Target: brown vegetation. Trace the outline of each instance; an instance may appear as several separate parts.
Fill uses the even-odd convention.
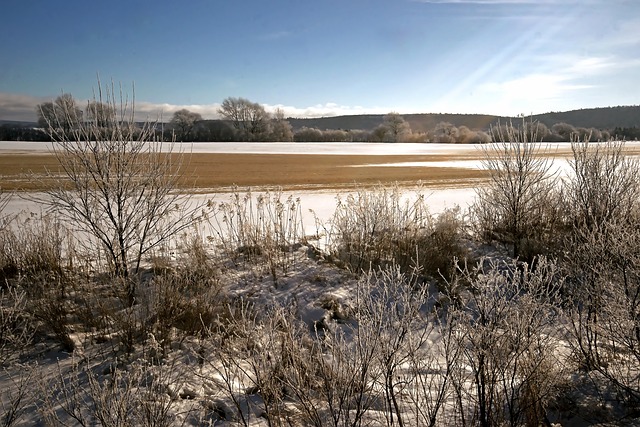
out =
[[[219,190],[235,186],[240,187],[298,189],[341,188],[393,183],[403,184],[420,182],[429,187],[450,187],[470,184],[478,180],[489,179],[487,171],[452,167],[417,166],[413,167],[387,167],[386,164],[408,162],[445,162],[465,160],[480,160],[484,158],[483,152],[470,145],[468,152],[456,154],[410,155],[345,155],[202,153],[187,154],[188,159],[184,162],[184,180],[178,185],[184,188],[195,187],[202,190]],[[0,180],[4,190],[40,190],[47,180],[33,181],[33,175],[40,177],[45,175],[47,170],[54,172],[60,168],[54,155],[19,152],[0,153]],[[571,145],[556,150],[549,150],[544,154],[553,157],[572,157]],[[624,147],[627,154],[637,154],[635,147]]]
[[[444,167],[382,167],[377,165],[400,162],[429,162],[473,159],[479,156],[471,150],[468,156],[433,155],[429,156],[326,155],[305,154],[226,154],[200,153],[191,155],[185,165],[183,186],[204,189],[217,189],[234,186],[245,187],[320,188],[337,188],[354,186],[355,184],[374,185],[381,183],[413,183],[421,181],[427,185],[442,185],[453,186],[485,177],[485,172],[478,170]],[[30,154],[10,153],[0,155],[0,176],[4,190],[38,190],[44,182],[30,181],[30,175],[44,175],[47,169],[55,172],[59,166],[54,156],[43,154]]]

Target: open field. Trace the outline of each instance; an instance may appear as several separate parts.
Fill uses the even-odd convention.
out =
[[[417,156],[333,155],[303,154],[247,154],[225,153],[198,153],[189,155],[185,169],[184,186],[195,184],[195,188],[219,190],[233,186],[246,187],[281,187],[285,189],[306,189],[343,188],[384,183],[414,183],[420,181],[429,186],[454,186],[485,177],[485,171],[460,167],[434,167],[430,166],[396,167],[379,167],[387,163],[420,162],[444,162],[474,160],[470,156],[448,155]],[[47,183],[37,180],[48,170],[55,171],[59,168],[56,158],[51,154],[3,153],[0,157],[0,180],[3,190],[39,190]]]
[[[307,144],[314,152],[303,152],[309,149],[305,144],[285,144],[285,151],[267,152],[278,144],[224,144],[216,146],[213,152],[200,152],[211,148],[206,144],[194,145],[191,154],[187,153],[183,184],[185,189],[195,187],[204,192],[219,192],[234,187],[272,188],[277,187],[288,190],[344,189],[394,183],[405,185],[421,182],[423,186],[434,188],[470,187],[487,178],[487,173],[481,169],[480,161],[483,155],[482,151],[474,146],[467,146],[435,144],[418,144],[419,148],[411,147],[412,152],[406,151],[406,147],[398,147],[387,144],[363,144],[357,149],[379,150],[375,153],[359,154],[347,154],[356,144]],[[0,186],[6,191],[18,190],[35,191],[43,189],[48,183],[42,180],[46,170],[57,171],[59,167],[55,158],[44,146],[19,150],[14,147],[0,149]],[[558,159],[568,159],[571,155],[571,146],[567,144],[556,144],[546,148],[546,154]],[[632,142],[626,144],[625,151],[633,155],[640,154],[640,145]],[[403,154],[383,154],[392,152],[396,148]],[[217,152],[221,149],[239,152]],[[329,147],[336,152],[325,151]]]
[[[196,177],[196,186],[200,188],[214,188],[234,185],[243,186],[279,186],[285,188],[339,188],[372,185],[383,183],[414,183],[421,180],[427,185],[438,186],[446,183],[447,186],[457,185],[486,176],[483,171],[458,167],[380,167],[388,163],[415,162],[432,162],[462,160],[457,156],[399,156],[339,155],[300,155],[296,154],[278,155],[244,154],[199,154],[193,156],[186,172]]]

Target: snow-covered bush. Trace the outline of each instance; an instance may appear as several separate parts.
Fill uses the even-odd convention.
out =
[[[397,187],[391,188],[382,187],[371,190],[364,190],[348,195],[344,200],[338,199],[336,210],[326,229],[326,246],[331,256],[343,263],[354,272],[366,271],[372,266],[382,266],[394,263],[408,269],[415,266],[415,255],[418,242],[429,230],[432,219],[423,195],[419,193],[408,197]]]
[[[373,190],[364,190],[347,196],[344,200],[339,199],[336,209],[326,228],[326,246],[331,258],[353,271],[358,273],[369,269],[394,265],[409,273],[415,269],[436,279],[449,276],[454,268],[455,260],[466,259],[468,254],[462,243],[465,232],[465,225],[459,208],[448,209],[436,216],[430,214],[425,196],[419,192],[407,194],[397,187],[390,188],[381,187]]]
[[[479,238],[489,242],[496,241],[510,246],[513,257],[523,257],[530,261],[539,253],[544,251],[545,242],[553,231],[556,214],[554,192],[556,181],[551,154],[545,147],[539,144],[536,136],[522,131],[526,124],[521,128],[510,125],[498,127],[496,131],[501,137],[494,136],[494,141],[504,141],[483,146],[483,167],[489,172],[489,183],[476,187],[476,200],[471,209],[473,225]]]
[[[535,268],[515,261],[500,262],[492,260],[483,260],[475,267],[459,272],[469,288],[447,312],[447,321],[455,332],[455,339],[461,362],[451,374],[459,403],[458,412],[467,423],[484,426],[501,425],[541,425],[547,418],[550,404],[559,393],[559,386],[566,380],[563,358],[559,353],[562,330],[557,325],[562,318],[559,296],[562,280],[558,267],[551,261],[539,258]]]
[[[222,249],[223,253],[236,262],[254,264],[258,260],[265,261],[273,281],[276,285],[279,273],[286,273],[295,263],[295,247],[304,240],[300,200],[292,196],[285,198],[281,192],[254,194],[249,191],[243,195],[236,191],[231,196],[229,201],[213,205],[213,214],[209,219],[214,243]]]
[[[570,255],[564,264],[570,279],[566,288],[567,310],[570,320],[570,343],[577,359],[587,374],[599,380],[594,382],[605,388],[612,387],[617,400],[625,403],[625,407],[632,408],[640,404],[640,329],[638,319],[640,315],[640,223],[626,218],[622,223],[604,223],[590,230],[581,228],[572,241]]]

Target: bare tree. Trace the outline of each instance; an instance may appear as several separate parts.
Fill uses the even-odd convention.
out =
[[[521,256],[526,245],[542,235],[553,222],[549,217],[551,196],[555,187],[555,173],[549,154],[543,147],[527,138],[527,134],[512,126],[507,126],[506,131],[510,134],[504,135],[499,139],[510,141],[483,146],[483,166],[489,173],[489,183],[476,189],[477,198],[472,210],[478,224],[486,238],[493,239],[513,245],[513,257]]]
[[[463,126],[458,127],[458,140],[454,142],[473,144],[484,144],[492,142],[491,137],[488,133],[480,130],[476,131],[470,129],[466,126],[462,125]]]
[[[116,113],[115,109],[110,105],[106,103],[94,100],[87,103],[87,107],[85,111],[85,120],[89,121],[100,127],[108,127],[113,121],[115,117]]]
[[[218,111],[223,117],[231,122],[236,130],[239,138],[253,141],[258,140],[264,137],[267,130],[270,118],[264,107],[257,103],[252,102],[244,98],[236,98],[230,97],[223,100],[221,107]]]
[[[623,142],[608,142],[604,144],[591,144],[587,142],[574,142],[572,146],[573,158],[570,162],[572,173],[571,177],[564,182],[563,193],[566,205],[565,209],[574,225],[591,229],[608,222],[624,221],[633,217],[633,212],[640,198],[640,163],[636,158],[626,155]]]
[[[299,142],[316,142],[323,141],[323,132],[316,128],[309,128],[305,126],[298,130],[294,134],[294,141]]]
[[[458,128],[452,124],[447,122],[439,122],[435,127],[432,133],[432,138],[433,142],[442,143],[453,143],[458,141],[460,136]]]
[[[284,111],[278,107],[273,115],[273,118],[270,125],[270,138],[274,141],[284,142],[288,142],[293,141],[293,133],[291,125],[286,119],[284,115]]]
[[[394,143],[399,142],[403,142],[411,132],[410,126],[400,114],[396,112],[391,112],[383,117],[383,126],[386,130],[385,137],[385,141]]]
[[[144,255],[163,244],[196,220],[197,208],[186,194],[176,192],[181,177],[183,153],[174,151],[174,145],[165,145],[155,140],[154,124],[147,123],[139,129],[134,119],[134,103],[121,96],[117,101],[113,84],[105,89],[100,88],[96,101],[110,106],[118,115],[109,121],[108,132],[94,123],[82,123],[70,130],[58,127],[54,123],[69,120],[68,111],[60,110],[47,130],[54,142],[53,152],[60,165],[60,171],[49,171],[49,179],[60,183],[45,190],[46,196],[41,201],[58,213],[87,238],[78,238],[95,255],[96,245],[104,251],[115,275],[128,280],[131,273],[138,272]],[[126,291],[130,305],[135,302],[135,282],[127,280]],[[60,181],[60,172],[64,179]]]
[[[38,123],[41,127],[48,128],[59,128],[65,132],[69,132],[75,127],[79,125],[82,120],[82,112],[71,94],[64,93],[51,102],[46,102],[37,106]]]
[[[574,140],[577,134],[575,127],[569,124],[561,122],[562,123],[557,123],[552,126],[552,132],[556,134],[560,137],[562,141],[568,142]]]
[[[39,104],[36,108],[36,112],[38,116],[38,126],[47,128],[51,122],[52,123],[55,116],[54,103],[52,102],[46,102]]]
[[[182,109],[175,112],[170,122],[171,125],[176,135],[176,138],[180,141],[188,141],[193,137],[192,132],[196,122],[203,120],[200,114],[192,112],[186,109]]]
[[[536,142],[547,141],[551,133],[551,132],[545,124],[538,121],[531,120],[525,123],[523,127],[523,132],[527,134],[527,140]]]
[[[369,136],[369,141],[374,142],[384,142],[387,134],[387,127],[382,124],[372,130]]]

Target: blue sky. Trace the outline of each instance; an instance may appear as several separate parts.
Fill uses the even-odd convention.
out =
[[[640,0],[314,0],[232,0],[147,1],[5,0],[1,7],[4,18],[0,28],[0,119],[34,120],[36,104],[68,91],[83,102],[91,97],[98,73],[103,81],[121,82],[128,90],[134,82],[137,110],[142,114],[170,116],[177,109],[186,108],[213,119],[218,106],[226,96],[244,97],[272,108],[282,107],[287,115],[300,117],[372,113],[476,113],[514,115],[585,108],[640,104]]]

